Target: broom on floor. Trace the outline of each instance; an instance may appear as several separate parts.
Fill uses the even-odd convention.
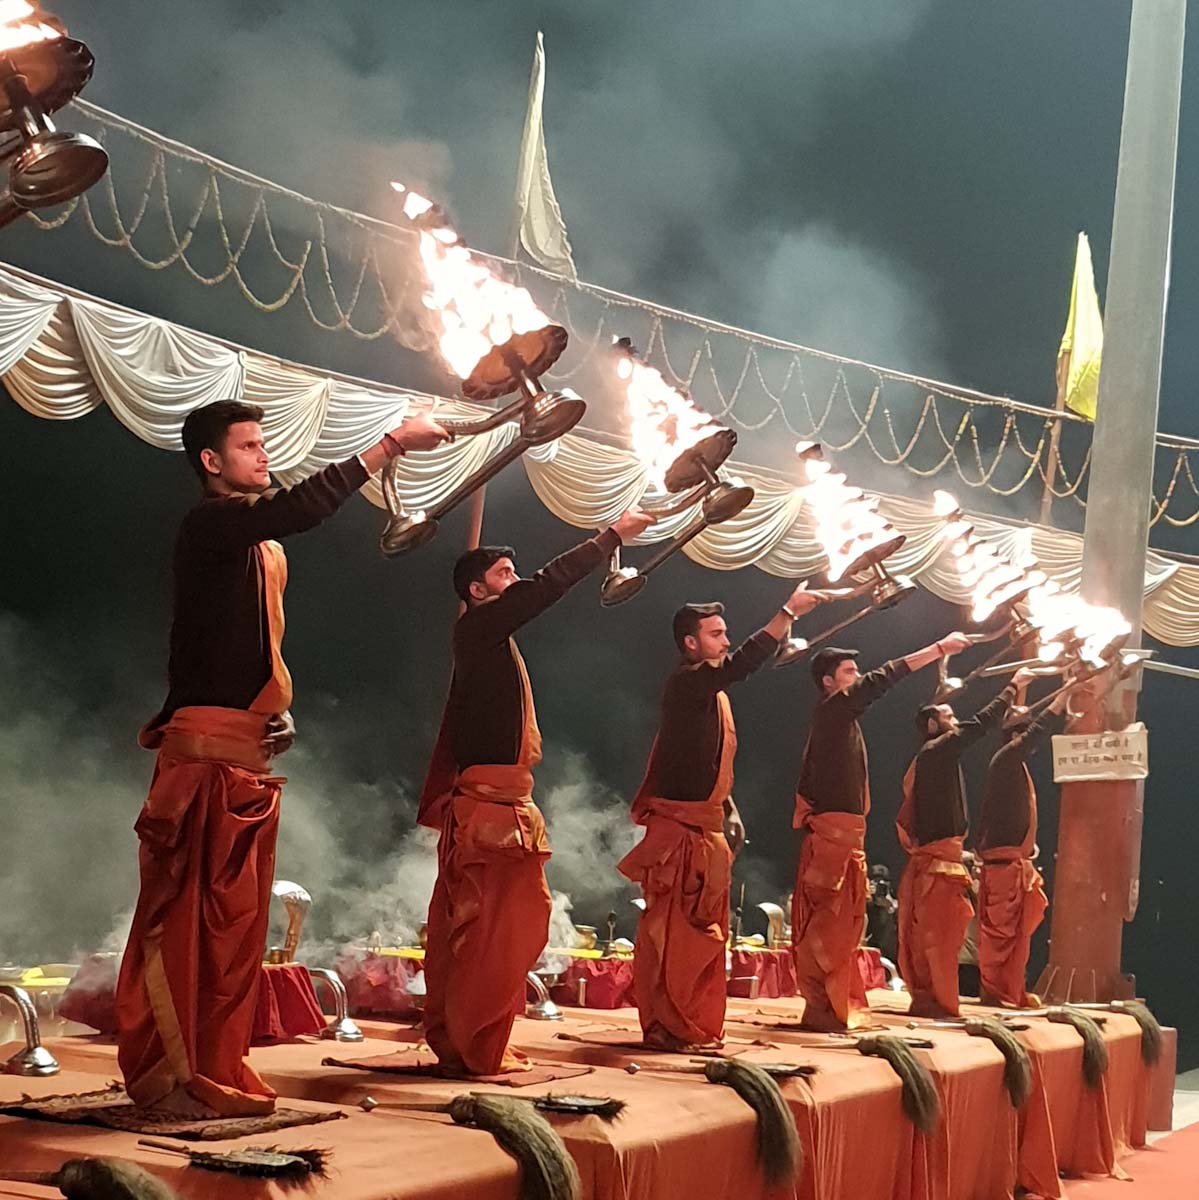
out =
[[[155,1139],[139,1139],[138,1144],[182,1156],[189,1160],[188,1165],[206,1170],[231,1173],[251,1177],[272,1178],[284,1185],[304,1185],[313,1176],[324,1177],[330,1152],[321,1149],[281,1150],[276,1147],[248,1147],[230,1151],[198,1151]]]
[[[802,1148],[795,1125],[794,1117],[779,1088],[777,1079],[808,1077],[816,1073],[817,1068],[807,1065],[747,1063],[733,1058],[719,1058],[705,1061],[701,1065],[675,1066],[654,1063],[651,1067],[631,1062],[625,1067],[626,1073],[637,1074],[641,1072],[701,1075],[709,1082],[731,1087],[754,1112],[757,1119],[757,1157],[766,1180],[771,1184],[798,1177],[803,1167]]]
[[[1029,1029],[1027,1023],[1011,1023],[989,1016],[908,1021],[908,1029],[930,1028],[963,1030],[968,1036],[983,1037],[992,1041],[1004,1057],[1004,1085],[1014,1108],[1021,1108],[1027,1100],[1032,1088],[1032,1065],[1027,1050],[1015,1035],[1015,1031]]]
[[[456,1124],[475,1127],[490,1132],[500,1147],[517,1161],[521,1169],[521,1200],[579,1200],[581,1186],[576,1166],[561,1139],[535,1105],[515,1098],[488,1094],[465,1094],[446,1102],[388,1103],[387,1108],[402,1111],[447,1113]]]
[[[1046,1014],[1049,1022],[1071,1024],[1083,1039],[1082,1069],[1084,1080],[1089,1087],[1098,1088],[1108,1067],[1108,1053],[1101,1029],[1094,1019],[1075,1008],[1064,1007],[1049,1009]]]
[[[773,1184],[797,1178],[803,1167],[802,1149],[793,1114],[782,1095],[774,1074],[755,1064],[743,1062],[730,1058],[708,1060],[703,1066],[705,1078],[710,1082],[731,1087],[755,1113],[757,1120],[757,1156],[766,1182]]]
[[[905,1112],[922,1133],[931,1134],[937,1126],[940,1116],[940,1100],[931,1076],[927,1069],[916,1059],[909,1041],[891,1034],[860,1036],[856,1042],[857,1051],[864,1055],[881,1057],[889,1063],[903,1084],[902,1102]]]
[[[1082,1009],[1106,1011],[1128,1015],[1134,1018],[1140,1027],[1141,1035],[1141,1052],[1144,1063],[1150,1066],[1155,1065],[1160,1059],[1163,1048],[1163,1036],[1160,1024],[1145,1004],[1135,1000],[1116,1000],[1108,1003],[1098,1004],[1087,1003],[1075,1006]]]
[[[647,1064],[629,1063],[623,1069],[630,1074],[637,1074],[643,1071],[654,1073],[674,1073],[698,1075],[706,1075],[707,1062],[702,1059],[694,1059],[692,1063],[704,1065],[683,1066],[658,1063]],[[819,1067],[808,1064],[760,1063],[752,1064],[776,1080],[811,1077],[818,1073]]]
[[[610,1097],[567,1093],[550,1093],[538,1096],[503,1096],[496,1093],[471,1093],[476,1096],[510,1100],[531,1104],[540,1112],[560,1115],[581,1116],[594,1115],[606,1123],[612,1123],[622,1115],[627,1106],[625,1101]]]
[[[131,1161],[113,1158],[78,1158],[65,1161],[57,1171],[49,1172],[20,1171],[0,1173],[0,1180],[33,1183],[57,1188],[69,1200],[176,1200],[176,1194],[164,1181]]]
[[[988,1038],[1004,1057],[1004,1085],[1013,1107],[1018,1109],[1024,1106],[1031,1093],[1033,1076],[1030,1056],[1026,1048],[1015,1035],[1011,1027],[993,1017],[966,1017],[963,1027],[968,1035]]]

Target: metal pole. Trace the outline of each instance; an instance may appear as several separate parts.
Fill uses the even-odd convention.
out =
[[[1186,0],[1133,0],[1105,317],[1105,341],[1094,432],[1083,558],[1082,595],[1089,601],[1118,608],[1134,626],[1130,646],[1139,646],[1169,267]],[[1135,914],[1139,888],[1142,793],[1140,783],[1114,781],[1063,785],[1049,964],[1037,988],[1053,1000],[1105,1000],[1132,995],[1136,982],[1120,973],[1122,925]],[[1134,719],[1141,672],[1136,672],[1079,733],[1118,729]]]

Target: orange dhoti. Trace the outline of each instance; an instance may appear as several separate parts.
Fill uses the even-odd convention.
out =
[[[970,877],[962,862],[963,838],[950,837],[909,848],[910,859],[900,884],[898,903],[900,973],[912,996],[912,1014],[959,1016],[958,954],[974,911],[969,898]]]
[[[458,776],[451,794],[439,807],[443,823],[439,845],[439,873],[430,906],[425,967],[427,991],[425,1012],[426,1038],[443,1067],[470,1074],[489,1075],[525,1067],[524,1055],[507,1049],[515,1014],[527,977],[547,943],[551,902],[542,864],[550,855],[543,817],[532,800],[532,773],[525,765],[470,766]]]
[[[793,951],[798,984],[805,1001],[803,1024],[820,1029],[854,1029],[870,1023],[869,1006],[854,955],[862,940],[866,919],[866,862],[864,850],[865,815],[841,812],[815,813],[801,796],[797,801],[795,825],[806,829],[793,899],[792,918]]]
[[[141,891],[119,977],[116,1007],[119,1043],[118,1058],[128,1094],[138,1105],[153,1105],[182,1093],[223,1116],[272,1112],[276,1095],[244,1060],[251,1039],[272,887],[282,779],[269,773],[269,758],[261,746],[269,715],[238,709],[191,707],[177,710],[162,732],[151,791],[135,825],[140,841]]]
[[[726,993],[725,957],[729,928],[729,896],[732,856],[723,832],[724,801],[682,802],[650,798],[638,801],[638,820],[647,826],[645,838],[617,865],[621,873],[641,886],[646,907],[640,921],[634,961],[635,995],[645,1042],[670,1048],[718,1042],[723,1034]]]
[[[978,928],[978,951],[982,998],[984,1002],[1023,1008],[1040,1002],[1025,989],[1026,973],[1032,935],[1043,920],[1048,903],[1042,877],[1029,857],[1027,846],[988,849],[981,852]]]

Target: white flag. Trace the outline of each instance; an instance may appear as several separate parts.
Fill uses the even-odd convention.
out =
[[[520,152],[516,199],[519,241],[533,260],[550,271],[575,279],[577,275],[563,218],[550,178],[542,119],[545,76],[545,61],[543,35],[539,30],[531,75],[528,106]]]

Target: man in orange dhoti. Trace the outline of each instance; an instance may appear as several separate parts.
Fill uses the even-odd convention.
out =
[[[900,843],[910,858],[899,888],[900,973],[912,995],[911,1012],[919,1016],[959,1016],[958,954],[975,908],[970,898],[971,878],[961,859],[968,820],[960,761],[962,753],[1000,722],[1014,700],[1017,687],[1033,678],[1028,672],[1017,672],[1013,682],[973,717],[960,723],[949,704],[926,704],[917,712],[916,725],[924,741],[903,779],[903,801],[896,824]]]
[[[1062,731],[1068,694],[1062,693],[1035,721],[1016,727],[1006,743],[995,753],[988,767],[977,844],[981,864],[978,909],[978,950],[982,1003],[1023,1008],[1041,1003],[1025,986],[1031,937],[1042,921],[1048,904],[1041,876],[1033,861],[1037,829],[1037,800],[1027,760],[1052,734]]]
[[[407,422],[357,458],[327,467],[291,489],[271,489],[259,407],[224,400],[192,412],[183,425],[184,447],[204,486],[204,497],[184,518],[176,541],[168,697],[161,712],[140,732],[140,745],[159,751],[150,793],[135,825],[140,842],[140,893],[117,989],[118,1058],[128,1093],[135,1103],[194,1117],[272,1112],[275,1094],[246,1062],[267,928],[282,780],[272,771],[272,759],[292,744],[291,679],[281,654],[286,559],[277,539],[314,527],[335,512],[390,456],[437,445],[447,434],[424,415]]]
[[[798,985],[805,1000],[803,1025],[817,1030],[843,1030],[869,1024],[869,1009],[854,954],[861,942],[866,920],[866,864],[864,846],[866,818],[870,805],[866,749],[858,718],[900,680],[944,655],[962,651],[968,643],[963,634],[954,633],[928,647],[862,675],[856,664],[856,651],[827,647],[814,654],[810,669],[821,695],[813,711],[797,793],[793,823],[802,838],[792,912],[792,938]]]
[[[524,1056],[507,1045],[527,974],[547,943],[550,903],[543,865],[550,855],[543,817],[532,799],[533,769],[541,759],[541,741],[528,674],[512,634],[555,603],[610,556],[616,546],[641,534],[653,519],[633,509],[606,531],[560,556],[526,581],[517,576],[510,547],[482,547],[461,556],[454,569],[454,588],[466,606],[454,630],[454,672],[440,733],[420,799],[419,823],[439,830],[438,871],[427,927],[425,1030],[427,1039],[443,1067],[454,1073],[485,1075],[526,1068]]]
[[[818,597],[799,587],[770,622],[731,654],[721,604],[686,605],[675,614],[672,633],[683,658],[667,680],[662,702],[661,719],[644,780],[631,808],[634,821],[646,827],[645,838],[618,864],[619,871],[641,886],[646,906],[640,921],[634,965],[635,992],[645,1044],[668,1050],[714,1043],[722,1038],[725,1010],[725,953],[729,930],[730,866],[745,836],[732,794],[736,733],[726,688],[750,676],[772,656],[794,619],[818,604]]]

